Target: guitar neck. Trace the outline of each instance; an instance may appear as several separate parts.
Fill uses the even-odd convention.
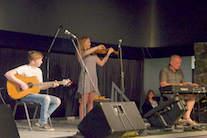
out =
[[[51,82],[47,82],[37,83],[33,83],[33,87],[38,86],[48,86],[53,84],[54,82],[55,81]],[[56,82],[60,85],[63,85],[63,81],[58,81]]]

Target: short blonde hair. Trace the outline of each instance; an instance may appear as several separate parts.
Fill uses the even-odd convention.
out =
[[[41,52],[34,50],[30,50],[32,51],[28,51],[28,59],[30,63],[32,60],[43,59],[43,54]]]

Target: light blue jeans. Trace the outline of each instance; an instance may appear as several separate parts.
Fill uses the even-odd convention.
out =
[[[30,94],[20,99],[22,101],[28,102],[41,103],[40,116],[40,120],[42,125],[43,124],[47,123],[47,120],[52,113],[59,107],[61,102],[60,99],[60,98],[50,95],[44,94]],[[48,95],[49,97],[49,98],[47,97]]]

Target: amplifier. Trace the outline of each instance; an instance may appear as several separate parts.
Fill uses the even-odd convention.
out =
[[[143,116],[144,118],[148,119],[148,120],[151,125],[151,127],[162,128],[172,127],[178,120],[180,118],[184,115],[187,110],[186,102],[184,100],[180,100],[179,97],[175,97],[175,98],[169,100],[161,104],[155,108],[154,108],[148,112]]]

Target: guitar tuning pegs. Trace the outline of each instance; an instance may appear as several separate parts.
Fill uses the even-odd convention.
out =
[[[65,86],[69,86],[74,83],[69,79],[63,79],[63,85]]]

